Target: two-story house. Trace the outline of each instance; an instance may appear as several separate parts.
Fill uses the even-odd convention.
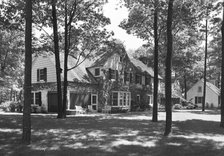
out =
[[[131,110],[138,107],[143,109],[153,102],[153,79],[154,73],[152,68],[148,67],[140,61],[128,57],[127,53],[114,52],[112,53],[105,53],[92,63],[88,60],[84,61],[81,65],[69,71],[68,72],[68,83],[69,81],[67,100],[67,109],[71,110],[75,109],[75,106],[82,106],[83,108],[87,108],[91,111],[102,111],[106,106],[110,106],[112,111],[119,109]],[[32,95],[34,104],[40,105],[43,109],[49,112],[57,112],[56,72],[54,55],[44,55],[36,57],[33,61],[32,72],[32,78],[33,90]],[[72,67],[76,62],[75,58],[69,57],[68,66]],[[62,82],[63,80],[63,68],[62,70]],[[63,67],[63,60],[61,63],[61,67]]]

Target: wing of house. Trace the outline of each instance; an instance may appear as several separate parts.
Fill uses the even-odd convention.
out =
[[[49,112],[57,112],[58,109],[57,104],[57,100],[56,75],[56,71],[54,55],[42,55],[34,58],[32,65],[32,84],[33,88],[32,97],[32,103],[41,106],[45,110]],[[96,104],[92,104],[96,101],[91,99],[97,99],[97,88],[95,79],[88,70],[86,70],[87,64],[88,66],[92,63],[88,60],[86,60],[81,64],[73,69],[68,71],[68,93],[67,98],[68,104],[67,109],[75,109],[75,105],[79,105],[85,107],[96,107]],[[73,67],[76,65],[76,61],[73,57],[69,56],[68,61],[68,69]],[[61,63],[61,68],[62,72],[61,75],[61,79],[63,82],[64,69],[63,71],[64,64],[63,60],[63,56],[60,57]]]
[[[87,59],[80,65],[73,69],[68,71],[68,82],[69,80],[67,100],[68,101],[67,108],[68,110],[72,110],[76,108],[76,106],[81,106],[92,111],[101,111],[109,106],[112,111],[118,111],[136,109],[144,109],[152,103],[153,95],[153,81],[154,73],[152,69],[136,59],[130,59],[126,53],[114,52],[113,53],[107,52],[100,56],[93,63]],[[57,112],[57,105],[56,72],[54,55],[43,55],[33,59],[32,73],[33,95],[32,93],[33,104],[39,105],[49,112]],[[71,68],[76,65],[76,59],[69,57],[68,62],[68,68]],[[63,61],[61,61],[62,72],[61,76],[63,82]],[[62,56],[60,60],[64,60]],[[161,79],[160,75],[158,79]]]
[[[205,98],[206,107],[216,107],[216,108],[220,107],[220,89],[216,87],[216,86],[209,82],[206,82],[206,100]],[[197,105],[202,106],[203,95],[204,85],[204,81],[205,80],[201,79],[190,88],[187,93],[187,100],[192,102]]]

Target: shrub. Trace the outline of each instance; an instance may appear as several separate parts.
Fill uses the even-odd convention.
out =
[[[173,109],[182,109],[183,108],[181,104],[175,104],[173,107]]]
[[[7,101],[5,102],[0,105],[0,109],[1,109],[6,112],[15,112],[17,110],[18,111],[22,110],[21,106],[22,108],[22,104],[19,102],[11,101]]]
[[[33,104],[31,104],[31,113],[40,113],[42,109],[41,110],[41,106]]]
[[[211,108],[214,108],[214,104],[212,102],[211,104]]]

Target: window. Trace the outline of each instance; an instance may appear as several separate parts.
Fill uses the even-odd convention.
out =
[[[136,97],[137,104],[138,103],[140,103],[140,97],[139,93]]]
[[[92,95],[92,104],[96,104],[97,102],[97,96],[96,95]]]
[[[126,105],[126,97],[127,99],[126,93],[123,93],[123,104]]]
[[[200,85],[198,88],[198,92],[202,92],[202,87]]]
[[[148,104],[153,104],[153,96],[152,95],[148,95]]]
[[[42,81],[40,80],[47,81],[47,68],[42,68],[44,69],[37,69],[37,81]]]
[[[195,104],[199,104],[203,102],[203,97],[195,97]]]
[[[112,105],[115,106],[129,106],[130,104],[130,100],[131,102],[130,98],[131,98],[130,92],[118,91],[120,92],[113,92],[112,95]]]
[[[142,79],[140,75],[136,74],[136,84],[141,84]]]
[[[145,85],[150,85],[151,79],[149,76],[146,76],[145,81]]]
[[[91,94],[91,104],[92,110],[97,110],[97,105],[98,95],[96,94]]]
[[[117,76],[115,75],[118,75],[118,72],[115,70],[109,68],[109,79],[114,79],[115,80]]]
[[[113,92],[112,97],[112,105],[114,106],[118,106],[118,92]]]
[[[41,106],[42,105],[41,100],[41,92],[32,92],[34,93],[30,93],[32,94],[31,97],[31,104],[33,104]]]
[[[95,68],[95,76],[100,76],[100,68]]]

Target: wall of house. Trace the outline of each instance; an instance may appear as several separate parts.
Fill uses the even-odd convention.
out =
[[[49,58],[48,56],[39,56],[39,57],[35,59],[32,65],[32,83],[40,83],[38,82],[37,81],[37,69],[40,69],[47,68],[47,82],[56,82],[56,71],[54,63]]]
[[[203,87],[204,85],[202,81],[198,81],[189,91],[188,89],[187,96],[187,100],[190,101],[195,104],[195,99],[196,95],[198,97],[203,97],[203,92],[204,88]],[[218,107],[218,95],[212,90],[207,86],[206,89],[206,99],[205,101],[207,102],[204,102],[209,104],[205,104],[210,108],[212,104],[214,107]],[[198,87],[200,86],[202,87],[202,91],[200,92],[198,92]]]

